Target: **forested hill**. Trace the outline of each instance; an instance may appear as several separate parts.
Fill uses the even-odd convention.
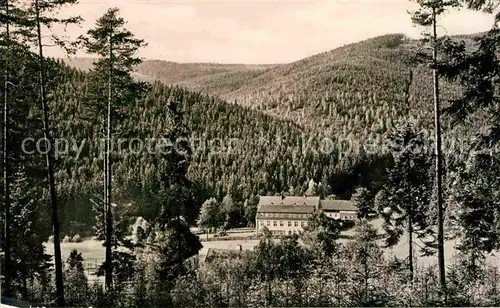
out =
[[[299,125],[321,131],[327,134],[333,134],[342,139],[351,139],[353,134],[359,137],[377,131],[384,131],[400,119],[413,119],[416,123],[432,119],[428,115],[432,108],[432,83],[430,70],[426,67],[415,65],[411,58],[419,48],[418,43],[400,34],[390,34],[351,44],[288,64],[265,65],[183,64],[161,61],[146,61],[137,68],[136,76],[143,80],[157,80],[169,85],[179,85],[188,89],[219,97],[227,101],[254,108],[282,119],[290,120]],[[409,106],[402,105],[405,83],[411,67],[414,72],[414,80],[411,90],[412,99]],[[67,61],[71,66],[88,68],[91,64],[90,59],[72,59]],[[451,92],[447,84],[444,84],[444,98]],[[469,36],[459,37],[468,40]],[[424,125],[432,125],[430,121]]]
[[[349,194],[356,185],[380,185],[380,181],[390,160],[382,159],[380,155],[360,155],[334,139],[325,145],[322,134],[302,128],[291,121],[277,119],[264,113],[176,87],[155,83],[148,92],[145,98],[126,108],[125,120],[118,137],[140,138],[147,142],[148,138],[162,138],[169,129],[170,121],[166,105],[169,100],[179,101],[192,140],[193,154],[188,177],[197,184],[197,207],[207,198],[212,196],[220,198],[230,194],[236,206],[242,206],[244,200],[260,194],[304,193],[311,178],[329,184],[337,195]],[[64,227],[84,225],[89,226],[93,219],[91,199],[102,194],[102,158],[97,155],[96,146],[101,135],[98,125],[86,117],[84,103],[88,88],[87,74],[58,63],[62,72],[51,93],[54,101],[51,105],[56,135],[80,142],[85,139],[84,149],[79,158],[74,150],[68,155],[60,157],[57,163],[57,181],[62,199]],[[156,199],[160,188],[159,171],[162,166],[160,154],[150,153],[144,147],[141,153],[124,153],[114,158],[114,201],[120,205],[130,204],[129,210],[139,215],[152,219],[157,216],[162,201]]]
[[[202,90],[206,93],[218,96],[226,101],[261,111],[276,118],[290,121],[303,128],[328,137],[332,137],[345,143],[351,143],[351,147],[369,143],[381,148],[387,132],[399,122],[412,122],[432,135],[433,121],[432,72],[428,66],[415,61],[417,53],[430,50],[418,41],[412,40],[401,34],[388,34],[347,45],[291,63],[276,65],[259,71],[253,67],[239,70],[236,77],[230,74],[222,74],[214,76],[204,75],[203,79],[195,78],[196,82],[183,81],[182,86],[194,90]],[[165,62],[157,61],[146,70],[139,67],[137,72],[159,80],[167,84],[177,84],[168,77],[177,74],[175,67]],[[441,78],[440,85],[443,108],[459,92],[457,87]],[[443,119],[444,143],[452,143],[455,133],[449,131],[448,119]],[[411,69],[413,76],[409,104],[405,104],[405,89]],[[470,43],[477,34],[456,36],[452,38]],[[204,71],[200,65],[200,74]]]
[[[206,94],[221,96],[235,91],[243,86],[245,82],[264,73],[269,69],[278,65],[257,65],[235,64],[197,63],[179,63],[167,61],[155,60],[146,60],[139,64],[134,75],[136,78],[144,81],[159,81],[167,85],[178,85],[194,91]],[[86,71],[91,68],[94,59],[90,58],[64,58],[64,62],[70,66],[83,71]]]
[[[297,62],[270,68],[223,65],[213,65],[212,70],[227,71],[219,74],[210,74],[210,65],[191,65],[192,70],[169,74],[189,83],[188,74],[212,81],[223,80],[222,89],[231,81],[236,90],[221,96],[237,98],[237,104],[176,87],[155,83],[146,98],[127,109],[128,115],[123,133],[137,137],[162,137],[169,128],[169,121],[165,106],[168,99],[180,100],[185,121],[193,138],[194,155],[189,170],[189,177],[202,187],[198,200],[200,204],[209,196],[220,198],[230,194],[236,204],[242,204],[244,200],[260,194],[304,193],[310,179],[329,185],[333,194],[348,198],[356,185],[363,185],[376,192],[385,179],[386,168],[392,163],[391,155],[387,155],[386,136],[398,121],[412,120],[422,128],[432,128],[430,72],[425,67],[414,66],[414,80],[411,90],[410,107],[404,104],[405,79],[408,75],[408,51],[416,45],[401,35],[389,35],[347,46]],[[158,187],[158,158],[148,153],[123,156],[115,163],[116,195],[119,202],[130,202],[145,216],[154,217],[157,213],[159,200],[155,200]],[[61,163],[66,167],[59,170],[59,182],[67,196],[66,223],[78,217],[91,217],[89,197],[101,193],[102,161],[94,155],[90,154],[77,160],[67,158]],[[58,86],[55,118],[60,134],[93,139],[97,139],[96,129],[82,119],[81,106],[86,94],[86,74],[65,67],[65,82]],[[162,70],[160,62],[147,61],[138,72],[144,74],[145,68]],[[222,77],[232,75],[245,76],[238,80]],[[176,66],[165,62],[165,67]],[[444,141],[449,141],[451,137],[445,136]],[[235,85],[244,80],[240,87]]]

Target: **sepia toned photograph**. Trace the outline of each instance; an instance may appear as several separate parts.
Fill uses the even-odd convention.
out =
[[[56,307],[61,308],[272,307],[500,307],[500,0],[0,0],[0,94],[1,105],[0,308]]]

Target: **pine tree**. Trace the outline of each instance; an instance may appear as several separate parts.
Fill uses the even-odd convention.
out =
[[[260,281],[265,282],[267,289],[266,295],[267,305],[272,306],[274,301],[272,289],[272,282],[276,277],[278,273],[279,256],[278,253],[278,246],[273,242],[272,235],[266,227],[264,227],[263,232],[259,240],[258,245],[254,249],[256,255],[255,258],[255,265],[254,265],[258,272]]]
[[[349,273],[346,285],[347,293],[349,296],[347,299],[352,306],[385,306],[384,298],[384,294],[376,289],[379,286],[377,281],[381,273],[380,264],[383,259],[383,252],[377,244],[377,232],[372,225],[365,220],[361,220],[357,225],[355,231],[354,239],[346,245],[345,250],[346,258],[349,262]]]
[[[15,294],[23,284],[17,283],[21,277],[18,271],[25,266],[17,261],[27,252],[33,251],[33,257],[26,261],[27,267],[38,262],[44,263],[45,258],[36,252],[39,247],[44,248],[31,241],[34,235],[41,242],[46,234],[40,229],[25,228],[19,231],[20,226],[26,226],[26,221],[21,222],[17,219],[24,219],[24,214],[44,222],[44,208],[39,206],[43,203],[42,188],[44,175],[43,170],[43,163],[38,156],[26,154],[23,150],[22,143],[25,138],[39,136],[39,122],[37,118],[36,106],[32,103],[38,99],[36,73],[38,68],[31,61],[30,55],[26,54],[22,46],[13,41],[8,47],[8,51],[10,60],[4,58],[1,64],[0,70],[4,71],[4,66],[10,62],[8,83],[11,88],[8,92],[8,128],[3,147],[6,161],[4,165],[7,170],[8,193],[8,201],[5,205],[5,215],[2,215],[4,243],[2,247],[6,259],[4,263],[6,267],[3,272],[6,279],[4,292],[11,291]],[[17,237],[25,231],[26,241],[33,245],[33,250],[15,242],[21,240]],[[4,87],[0,91],[2,97],[4,97]],[[24,205],[26,205],[25,211],[21,212]],[[10,284],[14,278],[14,285]]]
[[[10,181],[12,176],[15,171],[11,161],[13,152],[10,147],[10,143],[12,127],[11,128],[13,114],[12,110],[13,97],[11,89],[16,86],[12,77],[11,72],[19,58],[20,52],[24,46],[19,43],[17,30],[12,31],[12,28],[18,25],[19,16],[23,13],[18,2],[13,0],[4,0],[0,2],[0,23],[5,25],[0,33],[0,50],[2,51],[3,83],[2,144],[2,181],[4,208],[4,218],[3,233],[5,268],[4,272],[5,280],[5,294],[9,296],[11,289],[11,280],[10,267],[11,257],[10,253],[11,241],[11,231],[10,233],[11,217],[10,213],[11,201],[10,193],[11,185]]]
[[[386,233],[386,246],[391,247],[398,243],[406,227],[409,239],[409,254],[408,258],[410,275],[410,280],[413,281],[413,251],[414,233],[422,237],[429,234],[431,222],[427,219],[430,213],[428,206],[432,197],[432,181],[430,175],[431,159],[426,151],[425,142],[422,135],[416,132],[414,127],[407,124],[399,128],[391,138],[391,147],[394,154],[394,166],[389,172],[389,177],[383,188],[386,199],[381,214],[384,219],[384,229]]]
[[[357,215],[359,219],[364,219],[368,218],[369,214],[374,210],[374,200],[373,196],[369,190],[363,187],[358,187],[353,194],[351,200],[357,209]]]
[[[12,258],[9,270],[12,275],[12,291],[17,291],[22,297],[27,298],[30,292],[27,287],[27,282],[33,277],[46,275],[50,265],[50,261],[51,257],[45,253],[45,249],[43,243],[48,236],[47,230],[42,227],[47,221],[42,210],[44,203],[39,201],[42,195],[42,188],[33,184],[22,171],[12,175],[11,206],[11,240],[12,244],[10,248]]]
[[[496,78],[500,75],[498,63],[498,42],[500,41],[499,14],[495,18],[494,25],[488,32],[473,39],[473,51],[468,50],[464,41],[458,42],[448,39],[442,43],[443,57],[438,66],[439,73],[449,80],[457,82],[463,87],[459,97],[451,101],[450,106],[445,109],[446,114],[451,115],[455,126],[466,123],[467,119],[473,119],[473,115],[489,114],[489,120],[485,121],[485,126],[478,127],[484,131],[478,131],[478,128],[473,126],[475,135],[478,139],[475,145],[477,149],[493,149],[494,145],[500,141],[500,113],[497,102],[498,98],[497,91],[500,86]],[[467,1],[471,8],[489,10],[491,1]]]
[[[54,154],[54,144],[52,127],[49,121],[50,115],[48,89],[48,65],[44,55],[45,39],[45,33],[46,29],[59,24],[65,25],[79,23],[80,17],[60,18],[55,14],[60,12],[60,9],[66,5],[76,3],[76,0],[34,0],[28,4],[25,14],[18,18],[19,24],[19,35],[21,40],[29,45],[36,47],[36,62],[38,65],[38,73],[39,99],[42,111],[43,133],[46,149],[45,153],[47,175],[52,211],[52,220],[54,235],[54,253],[56,277],[56,302],[58,306],[64,306],[64,291],[60,242],[60,234],[58,202],[55,179]],[[53,35],[49,39],[55,44],[63,47],[68,51],[70,51],[72,44],[59,37]]]
[[[200,213],[198,219],[198,226],[204,228],[208,228],[210,231],[210,228],[216,228],[220,226],[223,218],[220,205],[215,198],[210,198],[204,202],[200,210]],[[209,231],[206,235],[208,236]]]
[[[464,41],[459,42],[448,39],[443,44],[443,58],[439,65],[439,73],[445,76],[448,80],[458,82],[461,86],[461,92],[458,98],[453,100],[445,112],[453,118],[454,127],[466,126],[472,131],[474,137],[468,145],[465,157],[457,157],[452,167],[450,180],[453,184],[450,190],[450,202],[458,208],[452,214],[453,220],[458,223],[457,234],[460,240],[458,248],[469,263],[469,268],[472,275],[471,280],[478,274],[475,270],[480,262],[484,260],[485,254],[499,247],[500,241],[498,223],[499,215],[498,206],[500,202],[498,174],[500,165],[496,148],[500,141],[500,111],[498,107],[498,95],[500,70],[498,58],[498,45],[500,41],[500,31],[499,26],[500,16],[497,12],[492,27],[489,31],[474,38],[472,43],[473,47],[468,49]],[[491,13],[493,8],[497,5],[496,1],[478,0],[476,1],[460,1],[465,5],[474,10],[482,10]]]
[[[106,269],[105,281],[108,291],[112,288],[113,271],[112,264],[113,229],[112,198],[112,158],[111,154],[112,138],[120,128],[119,122],[124,113],[121,109],[129,107],[141,96],[144,89],[143,85],[132,80],[131,73],[136,65],[140,64],[141,60],[135,56],[139,48],[145,45],[143,41],[135,38],[131,32],[123,28],[125,22],[123,18],[118,17],[119,10],[111,7],[102,17],[97,20],[96,28],[88,31],[87,36],[81,38],[88,53],[97,55],[101,58],[94,63],[94,67],[91,71],[91,91],[90,100],[97,119],[102,119],[101,115],[106,111],[105,130],[106,142],[105,147],[104,172],[105,209]],[[106,105],[101,103],[107,101]]]
[[[83,265],[84,260],[81,253],[74,249],[71,252],[66,262],[65,276],[66,288],[67,299],[68,305],[79,306],[85,305],[87,296],[88,280],[85,273]]]
[[[224,212],[225,216],[225,223],[224,225],[226,229],[231,225],[235,205],[230,193],[223,198],[221,203],[222,207],[222,211]]]
[[[174,100],[171,97],[167,103],[167,107],[170,123],[169,127],[163,139],[166,143],[166,147],[162,152],[159,174],[162,186],[160,191],[161,197],[161,212],[157,220],[160,230],[167,232],[171,237],[177,241],[177,255],[184,255],[188,256],[193,251],[198,251],[200,246],[198,238],[191,240],[192,236],[188,227],[187,231],[184,226],[194,220],[195,201],[193,188],[193,184],[187,177],[188,168],[192,157],[192,152],[189,141],[188,129],[184,123],[181,107],[182,100]],[[175,267],[180,269],[185,259],[181,257],[177,257]]]
[[[182,102],[169,96],[167,103],[167,111],[169,123],[167,130],[164,134],[162,141],[163,148],[160,152],[160,165],[158,173],[162,185],[160,192],[162,209],[160,214],[157,219],[161,226],[165,226],[172,218],[184,217],[189,222],[195,219],[194,215],[196,207],[194,203],[193,188],[192,182],[187,177],[188,170],[192,157],[192,151],[189,141],[189,131],[183,119],[183,114],[181,108]]]
[[[245,218],[247,222],[247,225],[251,226],[255,226],[255,218],[256,220],[258,201],[259,203],[258,197],[250,196],[249,199],[245,199],[244,206]]]
[[[330,257],[337,251],[338,247],[337,238],[338,240],[340,234],[341,224],[336,220],[329,218],[321,212],[315,212],[308,220],[307,225],[303,228],[304,230],[302,237],[305,243],[320,256]]]
[[[412,21],[416,24],[425,27],[431,27],[432,31],[430,35],[430,39],[432,44],[432,54],[431,65],[433,73],[433,84],[435,133],[435,148],[436,196],[436,202],[438,218],[438,229],[437,240],[438,260],[441,288],[446,295],[446,281],[445,270],[444,247],[444,210],[442,202],[442,179],[443,173],[441,147],[441,115],[440,96],[438,66],[438,49],[437,18],[445,12],[447,8],[460,6],[458,0],[414,0],[420,5],[420,9],[412,14]]]
[[[13,175],[18,173],[25,174],[32,182],[23,187],[30,187],[26,194],[36,200],[41,197],[32,194],[38,187],[40,178],[37,169],[37,157],[23,157],[20,140],[24,137],[39,136],[33,126],[21,123],[31,121],[33,125],[40,123],[30,116],[30,110],[35,112],[39,109],[33,106],[31,102],[41,100],[43,120],[47,120],[47,94],[48,84],[45,79],[52,72],[50,67],[45,66],[43,55],[43,45],[41,39],[42,26],[48,26],[62,22],[66,23],[77,19],[65,20],[46,16],[55,8],[67,2],[61,1],[56,3],[35,1],[27,4],[12,0],[2,2],[0,18],[7,26],[2,34],[2,47],[3,68],[5,78],[2,90],[4,100],[3,145],[4,197],[6,204],[4,221],[5,226],[7,261],[5,265],[13,271],[16,266],[10,266],[10,243],[13,236],[9,229],[14,226],[11,222],[13,218],[11,205],[18,204],[23,202],[10,196],[10,189],[17,190],[17,186],[22,184]],[[60,258],[59,241],[54,241],[55,249],[56,276],[58,303],[64,303],[62,280],[62,264]],[[54,236],[59,240],[59,223],[57,215],[57,202],[54,183],[49,180],[49,189],[51,195],[53,214]],[[47,175],[49,179],[53,177],[53,166],[49,152],[47,156]],[[29,47],[37,47],[38,55],[29,51]],[[44,133],[48,133],[48,121],[44,121]],[[40,262],[39,258],[34,253],[31,262]],[[11,274],[8,269],[6,278],[8,286]],[[39,80],[32,79],[36,75],[40,76]],[[14,86],[16,91],[8,90]],[[34,248],[39,246],[31,242]],[[37,209],[33,215],[39,214]],[[45,138],[49,143],[51,138]],[[39,95],[35,95],[37,90]]]
[[[170,291],[178,277],[186,274],[188,269],[185,265],[186,260],[198,254],[203,246],[200,241],[198,236],[192,233],[186,221],[182,218],[178,217],[173,219],[165,226],[164,231],[159,230],[162,234],[154,245],[155,249],[159,254],[161,258],[157,270],[162,286],[166,287],[167,291]]]
[[[3,233],[4,253],[4,262],[5,266],[4,271],[5,282],[4,287],[4,294],[10,297],[11,287],[11,277],[10,270],[11,266],[10,229],[10,194],[9,190],[10,186],[9,181],[10,176],[9,171],[7,142],[9,129],[8,121],[9,95],[9,66],[10,62],[8,57],[4,56],[4,87],[3,108],[2,151],[3,191],[3,199],[5,208],[4,217]],[[5,23],[5,31],[2,36],[2,41],[8,42],[10,38],[9,1],[4,1],[2,7],[4,16],[2,16],[2,23]],[[8,43],[1,49],[8,52],[9,48]],[[2,53],[6,55],[6,52]]]
[[[498,177],[498,172],[500,172],[500,164],[497,155],[492,155],[488,153],[478,153],[468,158],[458,170],[452,173],[453,186],[450,196],[451,201],[459,205],[453,217],[458,223],[458,236],[460,241],[456,248],[469,258],[471,268],[475,268],[479,263],[485,259],[485,253],[489,253],[500,247],[500,230],[498,225],[498,221],[500,214],[498,207],[500,203],[500,194],[497,188],[500,187],[500,181]]]
[[[317,196],[318,194],[318,185],[313,179],[309,179],[311,180],[308,183],[308,187],[306,192],[306,196]]]

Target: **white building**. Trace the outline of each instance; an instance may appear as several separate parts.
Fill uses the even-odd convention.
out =
[[[259,234],[265,226],[270,230],[273,235],[288,235],[301,233],[306,225],[311,215],[318,211],[322,211],[326,216],[333,219],[348,220],[354,220],[357,218],[356,209],[350,201],[340,200],[322,200],[318,197],[282,196],[260,196],[256,219],[256,230]]]
[[[334,219],[347,220],[353,221],[357,219],[357,208],[353,205],[351,201],[343,200],[320,200],[320,207],[326,216]]]
[[[257,234],[266,226],[274,235],[288,235],[300,233],[306,225],[309,218],[314,212],[318,210],[319,201],[319,197],[293,197],[271,196],[261,196],[259,200],[256,221]]]

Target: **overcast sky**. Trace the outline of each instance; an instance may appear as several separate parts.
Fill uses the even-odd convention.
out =
[[[414,9],[414,4],[404,0],[381,0],[377,1],[359,0],[321,0],[311,1],[249,0],[245,1],[237,0],[216,1],[212,0],[138,0],[134,1],[120,0],[80,0],[80,3],[65,11],[69,14],[79,14],[86,21],[78,28],[73,27],[68,30],[74,36],[82,34],[92,27],[96,19],[110,7],[119,7],[121,16],[128,22],[126,27],[138,37],[144,39],[148,44],[139,54],[146,59],[157,59],[181,62],[258,63],[280,63],[294,61],[321,52],[330,50],[345,44],[388,33],[404,33],[415,38],[422,30],[412,25],[407,11]],[[490,28],[493,20],[492,16],[481,13],[464,10],[449,12],[440,22],[441,30],[449,34],[462,34],[484,31]],[[60,56],[63,54],[55,50],[50,50],[47,55]]]

